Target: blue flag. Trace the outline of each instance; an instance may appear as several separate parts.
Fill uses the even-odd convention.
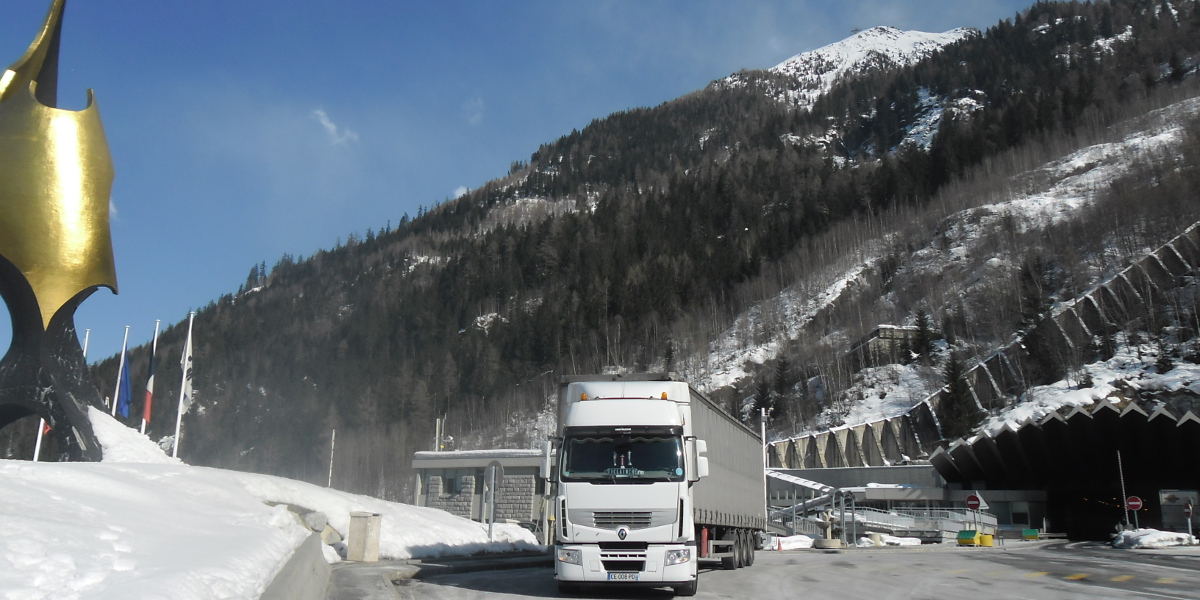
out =
[[[119,389],[117,403],[117,409],[123,418],[128,418],[132,396],[129,370],[128,357],[126,357],[121,367],[121,378],[119,384]]]

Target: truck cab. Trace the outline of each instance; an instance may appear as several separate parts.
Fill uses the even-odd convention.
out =
[[[707,444],[694,434],[693,402],[696,396],[687,383],[669,378],[624,380],[614,377],[565,381],[560,391],[556,461],[546,467],[555,486],[554,501],[555,576],[562,592],[571,592],[584,585],[606,585],[672,587],[677,595],[694,595],[697,590],[697,563],[701,557],[694,491],[697,483],[708,474]],[[732,556],[731,552],[711,557]]]

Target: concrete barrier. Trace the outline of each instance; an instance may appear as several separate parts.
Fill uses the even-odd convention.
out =
[[[260,596],[260,600],[324,600],[330,579],[331,569],[323,554],[320,534],[312,534],[295,551],[292,556]]]

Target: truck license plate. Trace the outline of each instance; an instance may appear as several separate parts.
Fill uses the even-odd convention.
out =
[[[608,573],[608,579],[614,581],[638,581],[638,573]]]

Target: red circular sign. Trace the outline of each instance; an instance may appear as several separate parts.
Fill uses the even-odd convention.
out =
[[[1141,509],[1143,505],[1143,500],[1136,496],[1131,496],[1126,499],[1126,505],[1128,510],[1136,511]]]
[[[969,495],[966,500],[967,507],[972,510],[976,510],[979,509],[981,503],[979,497],[975,495]]]
[[[1185,518],[1190,519],[1192,518],[1193,511],[1193,507],[1191,503],[1186,503],[1184,507],[1184,514]]]

